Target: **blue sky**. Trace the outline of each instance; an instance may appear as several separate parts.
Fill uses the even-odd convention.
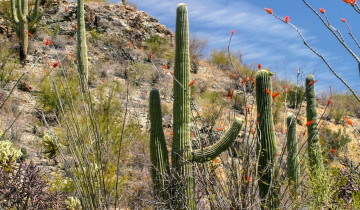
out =
[[[319,58],[306,48],[299,36],[291,27],[265,12],[264,8],[272,8],[275,14],[281,17],[290,16],[290,22],[297,26],[311,45],[327,58],[329,62],[340,75],[356,90],[360,91],[359,73],[356,62],[319,20],[305,5],[301,0],[278,0],[274,1],[246,0],[187,0],[179,1],[157,0],[129,0],[137,5],[138,9],[144,11],[158,19],[162,23],[174,31],[176,7],[178,3],[187,3],[189,12],[190,33],[198,37],[208,39],[208,54],[213,48],[221,49],[227,46],[228,40],[232,30],[236,30],[231,47],[232,51],[242,51],[244,63],[257,65],[259,63],[275,72],[279,77],[296,81],[296,68],[301,68],[303,75],[313,72],[318,80],[317,86],[318,90],[327,90],[330,83],[337,91],[346,90],[345,86],[335,77]],[[341,0],[330,0],[326,1],[308,0],[315,9],[324,8],[332,24],[343,32],[345,39],[355,52],[359,52],[350,37],[345,24],[341,23],[340,18],[346,18],[354,33],[360,40],[360,28],[355,27],[359,16],[352,8]]]

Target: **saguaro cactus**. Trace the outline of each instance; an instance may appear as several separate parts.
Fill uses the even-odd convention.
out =
[[[258,131],[257,133],[259,141],[258,148],[259,156],[259,161],[258,168],[260,179],[259,181],[260,197],[262,200],[262,208],[267,208],[274,209],[279,206],[279,199],[277,195],[278,190],[275,174],[276,171],[275,166],[275,160],[277,152],[275,140],[275,136],[274,127],[271,104],[272,104],[271,87],[271,77],[273,73],[266,69],[260,69],[256,74],[256,98],[258,118]]]
[[[308,134],[308,149],[310,166],[312,175],[316,175],[316,173],[320,173],[324,169],[322,159],[321,149],[319,141],[319,136],[317,118],[316,103],[316,99],[314,87],[315,81],[314,75],[310,74],[306,76],[305,86],[306,90],[305,91],[307,104],[306,109],[307,120]]]
[[[300,195],[300,166],[298,150],[298,145],[296,133],[296,118],[294,114],[290,113],[287,117],[287,148],[288,152],[287,161],[287,172],[288,178],[292,187],[293,191],[296,195]]]
[[[176,29],[176,49],[174,73],[174,94],[173,117],[174,125],[172,150],[171,157],[172,167],[174,171],[173,175],[169,181],[170,176],[168,166],[169,161],[167,157],[166,144],[161,123],[161,112],[159,95],[157,90],[152,90],[150,96],[151,141],[150,145],[150,149],[152,164],[152,175],[155,194],[163,200],[168,200],[167,205],[177,209],[184,209],[186,208],[195,209],[194,190],[193,166],[192,162],[204,162],[214,158],[227,149],[236,138],[241,128],[243,121],[237,118],[229,130],[222,139],[213,145],[202,149],[192,150],[190,135],[190,89],[188,85],[190,81],[189,37],[188,20],[187,8],[185,4],[179,4],[177,8]],[[168,187],[166,186],[171,186],[166,193],[161,192]]]
[[[87,85],[88,81],[88,60],[87,53],[86,34],[85,23],[84,12],[85,14],[84,7],[84,0],[77,0],[78,5],[77,8],[77,55],[78,69],[80,76],[81,82],[80,80],[83,90],[84,90]]]
[[[28,0],[10,0],[12,21],[16,28],[17,35],[20,41],[20,59],[23,63],[26,59],[28,50],[28,46],[29,26],[38,18],[39,12],[39,8],[40,0],[36,0],[34,8],[31,15],[29,15]]]

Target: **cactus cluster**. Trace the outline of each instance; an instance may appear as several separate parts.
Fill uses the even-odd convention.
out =
[[[290,113],[287,117],[287,149],[288,153],[287,160],[287,173],[290,184],[292,186],[292,190],[295,195],[300,195],[300,164],[298,152],[298,145],[296,133],[296,118],[294,114]]]
[[[173,173],[170,174],[170,168],[167,148],[162,127],[161,107],[160,98],[158,90],[152,90],[150,94],[150,115],[151,125],[150,152],[152,164],[152,176],[154,187],[154,192],[157,197],[165,203],[167,208],[183,209],[187,208],[191,209],[195,209],[193,166],[193,162],[204,162],[216,158],[219,154],[227,149],[236,138],[241,128],[243,121],[239,119],[235,119],[234,123],[222,139],[213,145],[203,149],[193,150],[190,138],[190,90],[188,86],[190,79],[189,37],[188,15],[186,3],[177,5],[176,32],[176,48],[174,74],[174,94],[173,117],[174,126],[173,127],[173,140],[171,156],[172,169]]]
[[[39,16],[39,8],[40,0],[36,0],[34,8],[31,15],[29,15],[29,11],[28,0],[10,0],[11,8],[11,12],[12,22],[16,29],[17,35],[20,40],[20,59],[23,63],[26,60],[28,49],[29,30],[29,26],[37,20]]]

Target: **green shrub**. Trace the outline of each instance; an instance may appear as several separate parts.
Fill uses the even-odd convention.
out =
[[[145,40],[144,45],[145,49],[147,53],[152,53],[155,58],[167,58],[171,55],[169,55],[170,51],[169,41],[165,38],[162,37],[158,35],[154,35],[149,38]]]
[[[300,88],[296,88],[289,90],[288,96],[289,106],[291,108],[295,108],[295,103],[296,105],[296,107],[304,101],[304,88],[302,87],[298,87]]]
[[[352,140],[349,135],[345,133],[345,131],[339,129],[337,132],[333,131],[328,128],[325,128],[320,130],[320,134],[319,135],[323,150],[324,154],[326,155],[330,153],[333,155],[338,154],[339,150],[341,151]]]
[[[59,153],[58,148],[55,142],[54,141],[53,137],[49,134],[45,133],[43,137],[43,141],[44,149],[45,147],[44,153],[47,157],[48,159],[52,159],[57,163],[56,159],[55,159],[58,154]]]
[[[334,119],[336,124],[337,124],[341,123],[343,118],[345,117],[343,116],[346,116],[348,112],[347,112],[346,108],[342,107],[338,107],[335,102],[335,105],[332,106],[329,113],[330,118]]]
[[[11,48],[10,50],[8,45],[7,44],[3,45],[4,44],[0,42],[0,43],[3,47],[0,48],[0,87],[3,88],[10,82],[19,76],[20,75],[14,71],[17,67],[18,62],[15,55],[17,53],[13,50]]]

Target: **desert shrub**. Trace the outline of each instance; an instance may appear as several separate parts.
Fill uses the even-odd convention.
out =
[[[328,128],[323,128],[325,129],[321,129],[319,135],[320,139],[325,155],[330,154],[332,155],[337,154],[349,143],[350,143],[352,139],[350,137],[346,132],[340,129],[337,131],[332,131],[332,130]]]
[[[9,46],[0,42],[0,43],[3,47],[0,48],[0,87],[4,88],[9,82],[13,80],[19,76],[19,74],[14,71],[16,68],[18,63],[15,54],[16,52],[10,48],[9,47]]]
[[[50,159],[54,160],[55,164],[57,163],[56,158],[58,154],[58,148],[56,144],[53,139],[54,137],[47,133],[45,133],[43,137],[43,143],[44,149],[45,147],[44,153],[48,159]]]
[[[0,141],[0,169],[9,170],[15,165],[17,160],[22,156],[20,149],[18,149],[14,148],[12,143],[9,141]]]
[[[143,83],[146,82],[157,83],[159,79],[159,77],[158,72],[154,71],[152,68],[151,64],[147,63],[139,62],[135,62],[131,64],[127,70],[125,70],[126,78],[130,80],[134,86],[139,86]]]
[[[60,209],[64,208],[64,198],[62,193],[50,191],[50,186],[43,178],[42,174],[43,172],[33,164],[21,164],[12,172],[8,172],[2,168],[0,168],[0,208],[9,209]]]
[[[289,90],[288,97],[289,107],[291,108],[295,108],[295,103],[297,107],[304,101],[305,97],[305,93],[303,88],[302,87],[296,88]]]
[[[227,70],[231,68],[231,63],[232,63],[236,71],[239,71],[240,73],[244,73],[241,71],[243,67],[242,62],[242,56],[241,52],[230,52],[231,56],[231,62],[226,48],[225,50],[225,48],[221,50],[215,49],[213,49],[210,55],[209,62],[215,65],[222,70]]]
[[[193,73],[197,73],[198,71],[200,59],[204,56],[203,52],[206,47],[208,43],[208,40],[199,38],[196,36],[192,36],[194,37],[191,37],[189,46],[191,66],[191,70]]]
[[[334,103],[330,110],[329,114],[330,118],[334,119],[336,124],[337,124],[341,123],[343,118],[345,117],[343,116],[346,116],[348,112],[347,111],[344,107],[339,106],[335,103]]]
[[[144,47],[147,53],[151,53],[153,54],[155,58],[168,58],[170,53],[170,50],[169,41],[165,38],[158,35],[154,35],[144,41]]]

